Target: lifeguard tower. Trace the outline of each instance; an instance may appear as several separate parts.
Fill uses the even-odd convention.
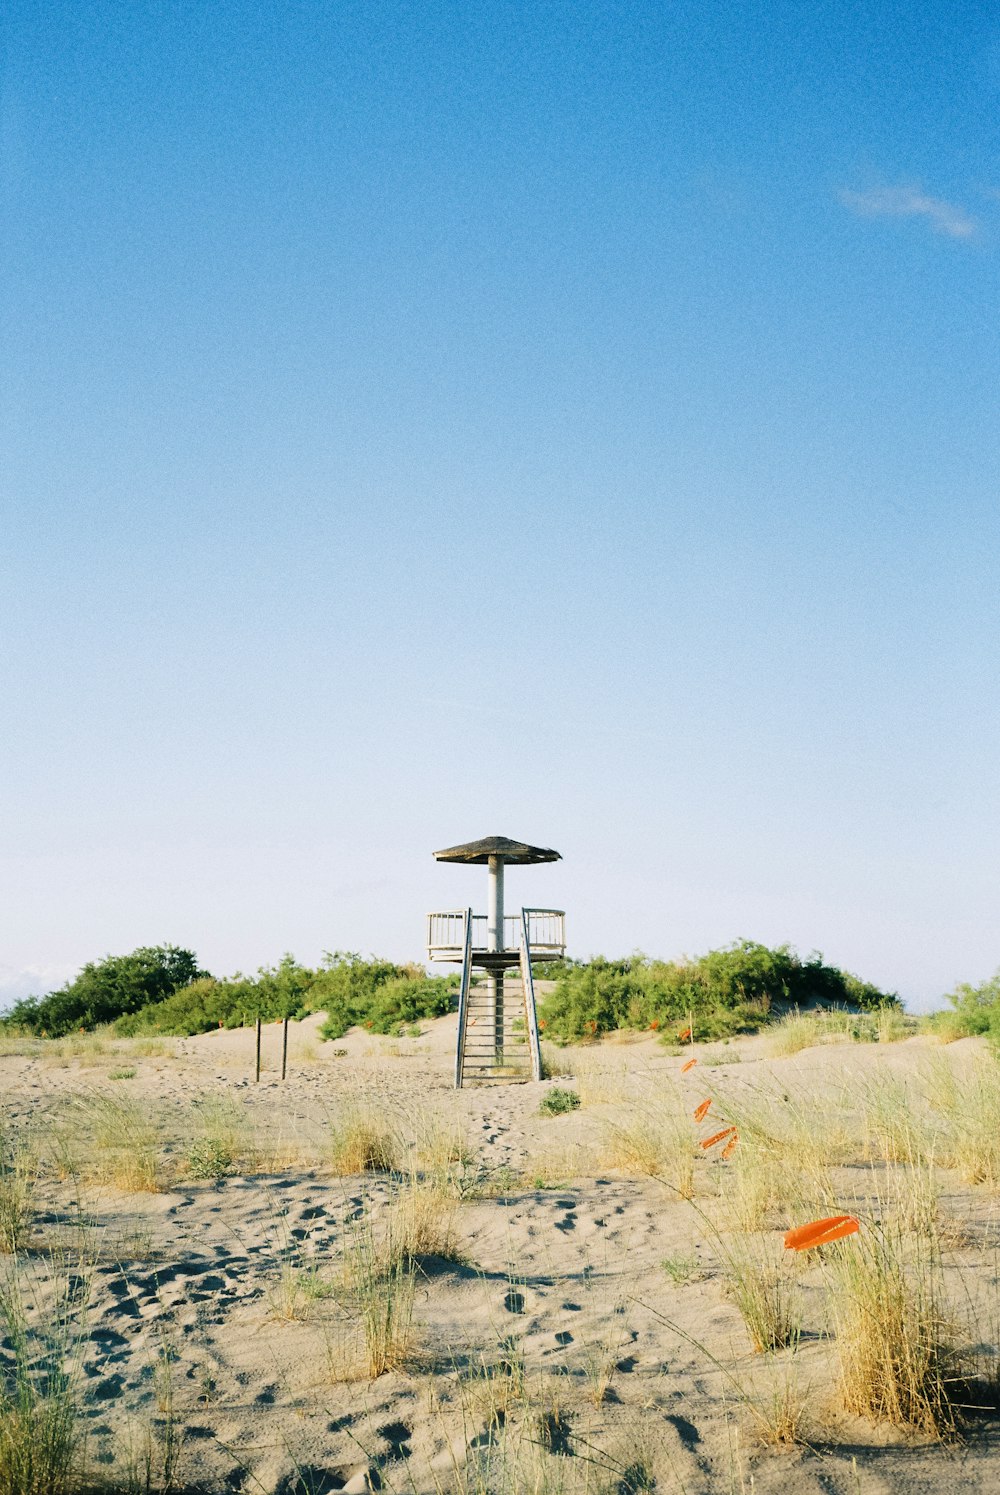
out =
[[[518,914],[504,914],[504,866],[560,861],[560,853],[499,837],[490,837],[433,853],[436,861],[488,866],[489,872],[488,914],[475,914],[472,908],[429,913],[427,945],[428,959],[462,964],[455,1076],[457,1089],[468,1083],[541,1079],[541,1063],[532,972],[532,964],[557,959],[565,954],[564,911],[523,907]]]

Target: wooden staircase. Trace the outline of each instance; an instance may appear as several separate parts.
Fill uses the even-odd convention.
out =
[[[465,934],[459,1006],[459,1025],[456,1058],[455,1084],[458,1089],[466,1085],[524,1081],[541,1078],[541,1062],[530,954],[528,912],[521,910],[519,948],[488,952],[472,948],[473,914],[470,908],[465,915]]]

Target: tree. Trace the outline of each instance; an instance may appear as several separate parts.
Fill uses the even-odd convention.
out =
[[[137,1011],[151,1002],[159,1001],[208,973],[200,970],[194,952],[170,945],[142,947],[127,955],[105,957],[102,961],[87,963],[76,977],[60,989],[41,998],[30,997],[16,1004],[4,1021],[8,1026],[25,1028],[54,1038],[81,1028],[89,1029]]]

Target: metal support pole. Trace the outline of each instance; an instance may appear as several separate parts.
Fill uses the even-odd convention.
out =
[[[501,858],[491,856],[488,861],[489,871],[489,887],[487,933],[487,950],[496,952],[504,950],[504,864]]]
[[[262,1021],[259,1015],[256,1020],[256,1057],[255,1082],[259,1082],[261,1070],[261,1037]]]
[[[282,1082],[286,1079],[287,1067],[288,1037],[288,1028],[289,1018],[285,1016],[283,1022],[282,1056],[281,1073]]]
[[[502,858],[491,856],[488,861],[489,873],[489,888],[487,918],[487,950],[501,953],[504,949],[504,864]],[[494,969],[489,978],[490,1012],[494,1038],[493,1044],[495,1060],[502,1063],[504,1040],[503,985],[504,976],[503,967]]]

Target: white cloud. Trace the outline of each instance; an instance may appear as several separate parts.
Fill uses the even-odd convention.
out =
[[[876,188],[863,192],[841,190],[838,194],[840,202],[858,215],[868,217],[922,217],[929,222],[934,231],[953,238],[966,239],[975,234],[976,222],[961,208],[942,199],[931,197],[914,184]]]
[[[22,998],[31,995],[42,995],[59,987],[75,973],[73,968],[61,966],[44,967],[36,966],[19,969],[0,963],[0,1013]]]

